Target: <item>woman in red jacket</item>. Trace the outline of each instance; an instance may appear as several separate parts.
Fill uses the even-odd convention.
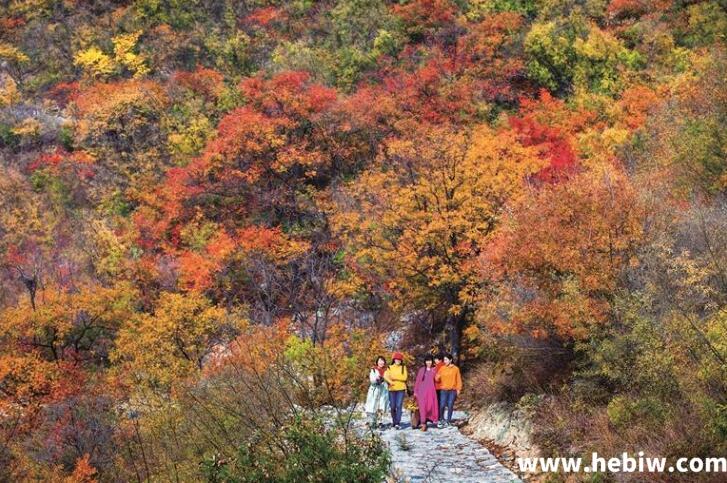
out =
[[[435,384],[435,378],[436,370],[434,366],[434,360],[431,355],[427,355],[424,360],[425,365],[419,369],[415,381],[414,393],[416,398],[419,409],[420,417],[420,424],[422,431],[427,431],[427,420],[431,421],[435,424],[438,424],[438,408]]]

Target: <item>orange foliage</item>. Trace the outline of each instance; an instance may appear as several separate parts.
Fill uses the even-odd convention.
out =
[[[628,128],[634,130],[642,127],[645,123],[650,110],[652,110],[657,105],[659,98],[654,90],[644,86],[638,85],[626,89],[623,93],[620,100],[614,106],[620,113],[622,120]]]
[[[87,452],[83,457],[77,460],[73,473],[64,480],[64,483],[96,483],[97,470],[89,463],[90,456]]]
[[[161,85],[151,80],[138,80],[134,79],[108,83],[96,83],[81,90],[75,98],[75,105],[81,116],[105,117],[122,106],[134,103],[144,103],[148,105],[164,105],[167,101],[166,93]]]
[[[310,73],[299,71],[289,71],[278,74],[268,81],[259,76],[245,79],[240,84],[240,90],[252,103],[258,110],[271,117],[293,117],[306,118],[323,112],[332,107],[337,97],[335,90],[310,82]]]
[[[400,17],[413,33],[421,33],[432,34],[439,28],[452,24],[455,19],[456,11],[456,6],[449,0],[414,0],[401,5],[395,5],[393,11]]]
[[[624,174],[605,167],[603,171],[582,173],[563,183],[544,186],[530,197],[523,198],[513,209],[512,214],[498,231],[480,258],[480,273],[494,288],[486,294],[478,316],[484,324],[499,333],[513,333],[528,332],[538,337],[555,336],[567,339],[588,337],[590,325],[604,323],[609,312],[609,301],[617,289],[620,274],[633,260],[642,235],[641,221],[643,214],[633,188]]]
[[[172,81],[187,89],[195,93],[200,94],[209,100],[217,98],[222,92],[224,88],[224,78],[222,74],[214,70],[199,66],[194,72],[176,72],[172,77]]]
[[[617,20],[630,17],[638,17],[647,12],[651,7],[649,0],[611,0],[606,10],[606,12],[609,18]]]
[[[213,273],[220,268],[220,264],[215,261],[208,258],[205,254],[188,251],[180,253],[177,257],[177,263],[179,264],[180,280],[181,285],[184,289],[201,291],[209,287],[211,283]]]
[[[93,177],[95,173],[94,164],[94,159],[89,155],[82,151],[77,151],[70,153],[61,147],[56,147],[54,151],[43,153],[38,156],[28,165],[27,170],[31,173],[40,169],[44,169],[55,175],[60,175],[65,173],[73,175],[82,180],[88,179]]]
[[[285,15],[280,8],[270,6],[268,7],[261,7],[256,9],[245,18],[245,21],[265,27],[272,23],[282,21],[285,19]]]
[[[281,319],[274,325],[270,327],[255,325],[251,325],[243,329],[242,334],[229,344],[229,353],[213,360],[205,369],[205,373],[211,375],[231,365],[247,371],[261,373],[268,369],[271,361],[275,361],[285,350],[286,342],[290,336],[290,329],[289,320]]]

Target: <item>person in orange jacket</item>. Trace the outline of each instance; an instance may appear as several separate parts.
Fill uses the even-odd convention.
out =
[[[441,391],[439,409],[439,427],[443,427],[451,424],[454,404],[455,400],[462,390],[462,380],[459,368],[453,364],[453,359],[451,354],[444,355],[444,365],[438,369],[437,374],[440,383]],[[444,408],[448,408],[448,412],[446,420],[445,418]]]

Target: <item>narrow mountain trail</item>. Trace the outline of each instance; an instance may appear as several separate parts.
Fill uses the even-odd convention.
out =
[[[405,412],[402,419],[403,429],[399,430],[389,429],[378,431],[381,437],[389,446],[392,457],[392,472],[400,482],[420,482],[433,483],[440,482],[485,483],[518,482],[522,481],[513,472],[500,463],[490,451],[479,443],[463,434],[454,426],[440,429],[430,427],[428,431],[412,430],[410,424],[409,413]],[[455,411],[454,420],[462,420],[467,418],[466,413]],[[361,420],[360,425],[366,424]]]

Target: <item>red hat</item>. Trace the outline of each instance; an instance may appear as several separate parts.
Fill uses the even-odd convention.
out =
[[[394,360],[398,359],[402,361],[403,361],[403,354],[400,352],[394,352],[392,356],[392,360]]]

